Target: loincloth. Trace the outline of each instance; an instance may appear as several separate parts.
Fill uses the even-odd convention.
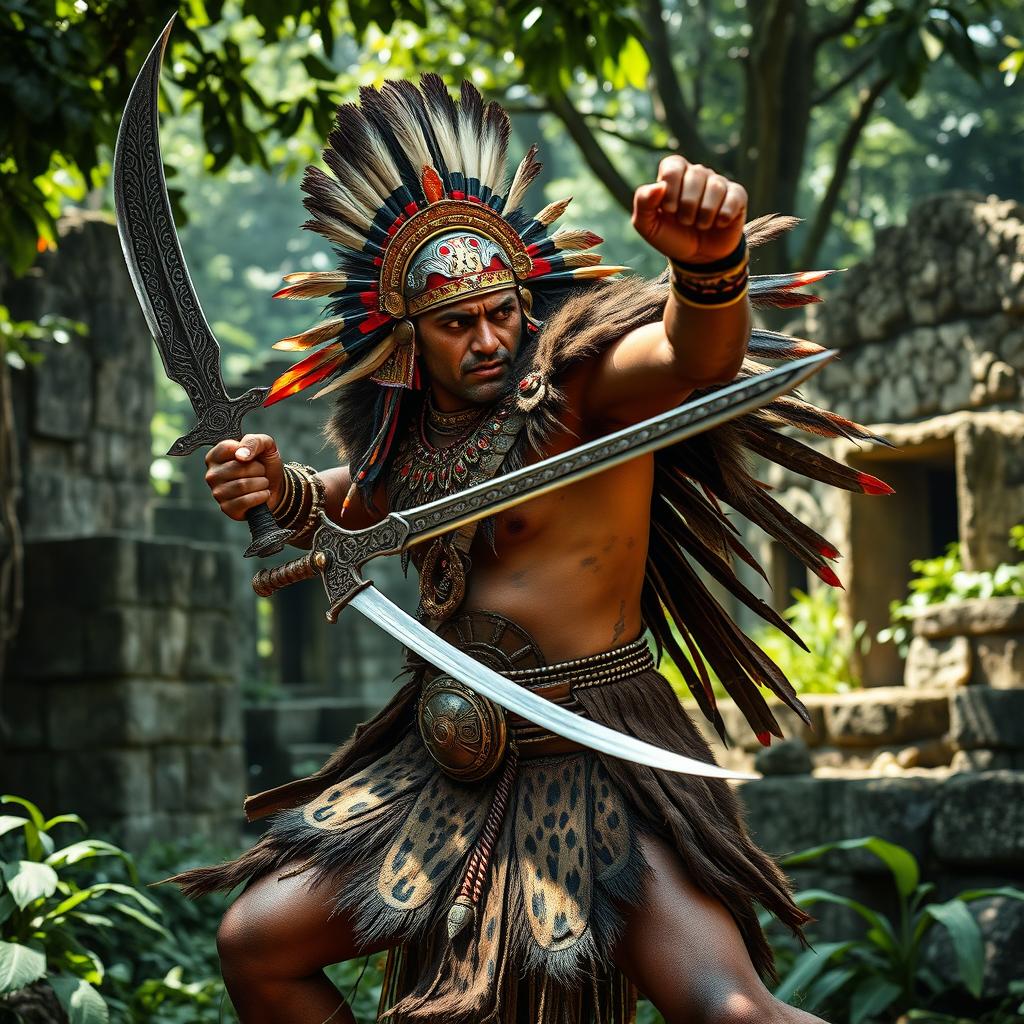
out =
[[[748,839],[734,793],[723,780],[675,775],[576,748],[528,723],[512,721],[509,733],[519,760],[478,782],[451,778],[428,753],[417,723],[417,702],[432,670],[417,664],[414,678],[372,722],[366,724],[317,774],[246,801],[251,817],[273,810],[268,830],[251,851],[229,864],[187,871],[173,878],[189,896],[232,886],[278,869],[309,872],[311,884],[328,883],[338,912],[349,914],[358,937],[366,943],[390,942],[380,1013],[393,1021],[515,1021],[521,1014],[540,1024],[588,1021],[622,1024],[632,1018],[637,993],[613,962],[623,911],[640,904],[647,867],[638,838],[643,831],[662,836],[677,850],[690,878],[731,910],[758,972],[773,976],[772,955],[756,918],[755,899],[799,933],[808,916],[793,903],[787,881],[773,861]],[[548,666],[528,636],[501,616],[479,612],[454,618],[443,630],[449,640],[516,681],[555,698],[572,710],[642,739],[709,762],[714,758],[641,641],[589,658]],[[467,891],[473,894],[470,925],[449,938],[449,911]]]

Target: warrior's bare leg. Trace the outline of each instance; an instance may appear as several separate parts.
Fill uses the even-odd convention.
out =
[[[250,885],[229,907],[218,930],[217,943],[223,977],[232,1002],[242,1024],[354,1024],[353,1013],[322,970],[324,966],[382,950],[393,943],[382,941],[370,947],[357,943],[347,914],[330,915],[334,897],[329,887],[311,885],[308,872],[277,880],[290,869],[283,868]]]
[[[660,1012],[668,1024],[824,1024],[819,1017],[776,1000],[757,975],[735,921],[725,906],[692,883],[676,853],[662,840],[643,837],[643,851],[653,870],[645,895],[646,906],[630,910],[620,942],[615,949],[615,962]]]

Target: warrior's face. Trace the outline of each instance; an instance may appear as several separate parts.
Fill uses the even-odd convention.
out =
[[[490,404],[504,392],[511,366],[519,347],[522,328],[522,314],[515,288],[507,289],[470,297],[427,311],[416,319],[417,344],[438,408],[448,411],[474,404]]]

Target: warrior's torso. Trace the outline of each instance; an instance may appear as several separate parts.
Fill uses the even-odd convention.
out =
[[[490,524],[477,529],[471,540],[461,611],[481,609],[495,610],[522,624],[535,638],[549,659],[576,658],[634,639],[641,629],[639,603],[644,574],[649,529],[653,460],[649,455],[529,501],[494,517]],[[441,443],[431,445],[421,410],[411,417],[388,469],[387,491],[389,508],[397,512],[509,470],[506,456],[516,440],[523,419],[510,400],[494,405]],[[522,461],[531,462],[574,446],[589,438],[572,432],[582,429],[569,412],[562,413],[563,427],[548,436],[540,453],[526,447]],[[416,555],[416,567],[428,575],[437,569],[428,550]]]

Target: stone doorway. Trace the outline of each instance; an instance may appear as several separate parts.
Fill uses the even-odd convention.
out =
[[[954,435],[947,433],[893,449],[875,449],[869,454],[854,454],[849,457],[850,466],[883,477],[895,490],[895,494],[878,500],[855,500],[849,503],[849,562],[856,570],[849,578],[847,598],[851,622],[866,621],[870,637],[889,624],[889,602],[904,597],[912,573],[910,561],[942,555],[949,543],[959,540],[959,509]],[[903,661],[894,645],[875,643],[860,658],[859,672],[865,686],[896,686],[903,682]]]

